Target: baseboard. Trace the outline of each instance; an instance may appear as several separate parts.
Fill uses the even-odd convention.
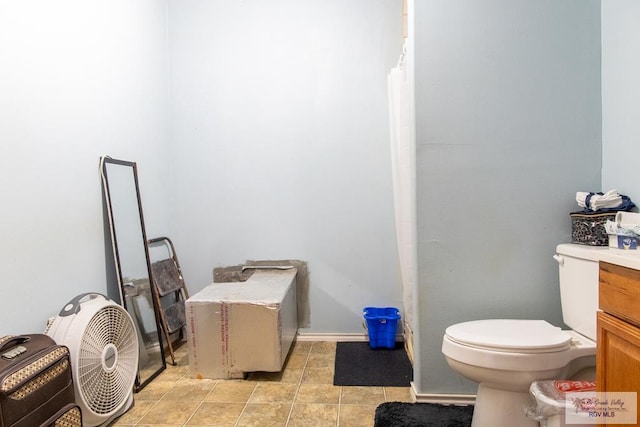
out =
[[[417,403],[435,403],[449,405],[475,405],[476,395],[460,394],[437,394],[417,393],[413,381],[411,384],[411,393],[413,400]]]
[[[296,339],[298,341],[316,341],[339,342],[368,341],[368,337],[367,333],[346,333],[342,334],[330,333],[312,333],[298,332]],[[403,342],[405,338],[401,335],[396,335],[396,342]]]
[[[298,332],[296,339],[298,341],[325,341],[329,342],[358,341],[368,341],[367,333],[349,333],[345,334],[325,333],[310,333]]]

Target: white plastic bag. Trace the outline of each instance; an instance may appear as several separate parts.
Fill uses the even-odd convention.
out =
[[[566,393],[596,391],[595,382],[591,381],[565,380],[545,380],[533,382],[530,387],[530,393],[533,398],[531,404],[524,408],[526,415],[530,418],[543,423],[547,419],[555,415],[562,414],[568,409],[574,408],[573,402],[566,400]]]

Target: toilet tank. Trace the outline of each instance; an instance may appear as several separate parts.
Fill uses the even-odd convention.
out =
[[[599,264],[600,254],[609,249],[605,247],[597,247],[573,244],[561,244],[557,246],[554,258],[558,261],[560,290],[563,319],[565,324],[575,331],[595,341],[596,337],[596,314],[598,307],[598,296]]]

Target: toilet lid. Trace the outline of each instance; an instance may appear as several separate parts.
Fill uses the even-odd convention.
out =
[[[450,326],[446,330],[446,336],[453,341],[465,345],[499,351],[540,352],[560,351],[569,347],[571,340],[571,335],[543,320],[493,319],[465,322]]]

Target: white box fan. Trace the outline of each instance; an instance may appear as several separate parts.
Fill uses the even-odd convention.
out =
[[[94,426],[105,425],[128,410],[133,403],[133,388],[138,370],[139,349],[137,335],[133,321],[127,311],[121,306],[98,293],[89,293],[79,295],[69,302],[49,324],[45,332],[58,344],[69,347],[76,402],[82,411],[83,426]]]

